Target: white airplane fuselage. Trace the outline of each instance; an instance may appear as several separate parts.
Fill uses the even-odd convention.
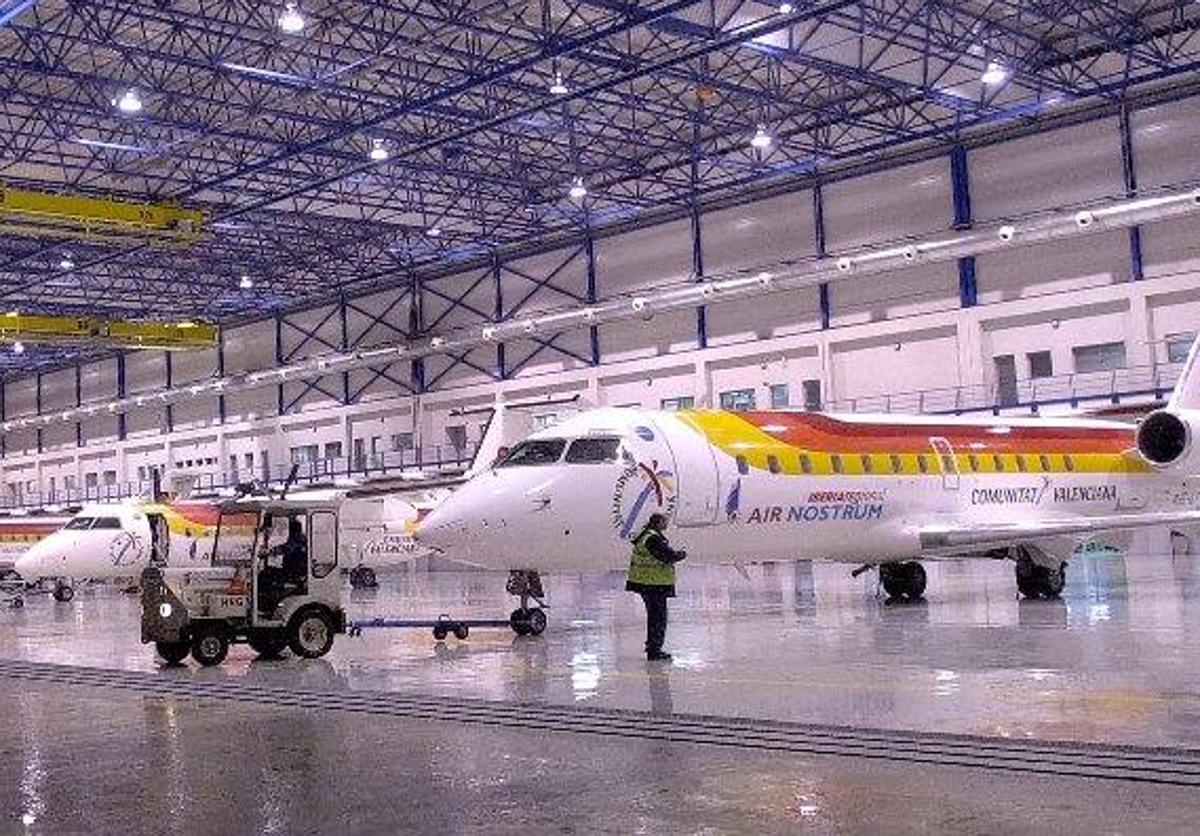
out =
[[[869,563],[947,557],[955,551],[932,548],[922,537],[943,522],[956,528],[989,527],[1183,509],[1200,507],[1200,490],[1179,471],[1152,469],[1135,449],[1135,427],[1119,422],[1071,419],[982,419],[828,415],[798,412],[655,411],[600,408],[529,436],[543,448],[475,476],[424,519],[417,539],[463,561],[490,568],[593,572],[627,566],[631,541],[653,511],[668,515],[672,544],[688,549],[690,564],[816,559]],[[570,461],[573,442],[590,440],[574,458],[597,458],[592,462]]]

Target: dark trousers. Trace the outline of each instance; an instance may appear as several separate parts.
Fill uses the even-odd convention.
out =
[[[648,654],[653,654],[661,652],[665,638],[668,619],[668,596],[665,592],[644,591],[640,593],[645,606],[647,618],[647,636],[645,648]]]

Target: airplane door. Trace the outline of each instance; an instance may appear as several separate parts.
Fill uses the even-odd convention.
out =
[[[947,490],[956,491],[960,486],[960,475],[954,451],[948,439],[941,437],[931,437],[930,442],[936,454],[942,476],[943,488]]]
[[[704,439],[668,415],[654,424],[662,436],[675,463],[675,472],[677,499],[674,522],[681,527],[709,525],[716,521],[720,495],[717,463],[712,446]]]

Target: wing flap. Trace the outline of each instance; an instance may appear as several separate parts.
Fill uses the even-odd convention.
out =
[[[1054,537],[1074,537],[1083,538],[1108,532],[1128,531],[1155,526],[1183,526],[1200,525],[1200,510],[1123,514],[1088,517],[1069,517],[1012,522],[976,524],[959,526],[936,524],[921,527],[918,532],[921,551],[935,553],[959,552],[965,549],[988,548],[1024,543]]]

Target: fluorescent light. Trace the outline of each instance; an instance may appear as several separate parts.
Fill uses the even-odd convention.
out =
[[[284,10],[277,20],[277,24],[280,30],[288,34],[296,34],[302,31],[306,25],[306,20],[295,2],[287,2]]]
[[[143,103],[136,91],[132,88],[124,92],[119,99],[115,99],[112,103],[122,112],[128,114],[135,114],[139,112],[143,109]]]
[[[148,147],[76,137],[73,141],[78,144],[90,147],[112,150],[146,153],[151,153],[154,149]]]
[[[989,86],[994,86],[1002,84],[1008,79],[1010,74],[1008,69],[1001,64],[993,61],[988,63],[987,67],[982,74],[980,79],[983,84]]]
[[[65,270],[73,269],[75,265],[69,254],[64,254],[58,265],[60,269]]]
[[[556,95],[565,95],[570,91],[563,81],[561,72],[556,71],[554,75],[554,79],[549,88],[549,93]]]
[[[23,343],[19,341],[13,343],[12,348],[12,352],[19,355],[25,353],[25,347]]]
[[[434,238],[440,237],[442,233],[441,228],[435,225],[428,228],[427,235]]]
[[[795,7],[792,3],[783,2],[778,5],[778,10],[780,14],[789,14],[793,12]]]
[[[764,150],[770,147],[773,141],[772,137],[766,130],[764,126],[759,125],[754,135],[750,141],[750,145],[754,148],[760,150]]]
[[[388,159],[389,153],[383,140],[379,138],[372,140],[372,146],[369,153],[369,157],[372,161],[381,162]]]
[[[569,197],[578,200],[584,198],[588,193],[581,177],[575,177],[568,190]]]
[[[313,80],[298,75],[230,62],[222,62],[222,66],[226,69],[236,72],[296,86],[309,86],[313,84]]]
[[[239,287],[244,290],[250,290],[253,286],[253,282],[249,275],[242,275],[239,282]]]

